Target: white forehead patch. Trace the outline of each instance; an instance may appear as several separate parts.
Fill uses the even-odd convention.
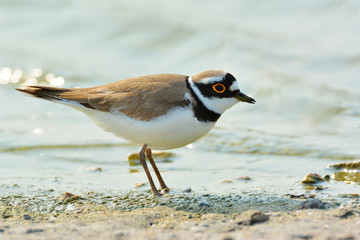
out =
[[[237,80],[236,82],[235,80],[229,88],[230,92],[231,91],[239,90],[238,84]]]
[[[222,81],[223,77],[224,76],[217,76],[213,77],[205,78],[199,81],[199,83],[204,84],[213,84],[211,83]]]

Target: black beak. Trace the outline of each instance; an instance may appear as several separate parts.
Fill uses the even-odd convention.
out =
[[[240,91],[236,97],[239,101],[245,102],[253,104],[256,102],[254,99],[246,95],[241,92]]]

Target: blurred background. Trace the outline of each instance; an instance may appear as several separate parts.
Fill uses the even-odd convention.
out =
[[[189,1],[159,1],[33,0],[1,0],[0,6],[0,187],[2,194],[29,193],[51,189],[58,191],[146,191],[150,186],[135,188],[136,183],[147,182],[141,166],[135,162],[128,162],[127,155],[140,151],[140,146],[129,143],[99,129],[84,115],[68,107],[28,97],[13,89],[25,85],[45,85],[65,87],[90,87],[137,76],[160,73],[174,73],[192,75],[208,69],[219,69],[231,72],[238,80],[241,91],[257,99],[256,105],[239,104],[225,113],[211,133],[190,146],[170,151],[173,155],[158,159],[158,165],[169,187],[180,190],[189,187],[198,192],[226,193],[231,192],[266,192],[277,195],[315,191],[311,187],[302,185],[300,181],[305,174],[312,172],[331,176],[331,181],[323,183],[324,189],[320,194],[331,196],[359,191],[360,178],[356,169],[341,179],[336,178],[336,173],[327,165],[360,159],[360,3],[356,0],[341,1],[331,0],[305,1],[267,0]],[[248,175],[251,181],[241,180]]]

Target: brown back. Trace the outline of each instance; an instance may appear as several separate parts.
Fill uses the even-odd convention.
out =
[[[77,102],[88,108],[105,112],[122,113],[132,118],[140,120],[149,120],[160,116],[167,112],[174,107],[184,107],[189,106],[190,102],[184,96],[187,91],[186,84],[186,80],[187,76],[174,74],[159,74],[132,78],[96,87],[88,88],[71,89],[67,88],[58,88],[38,86],[31,86],[24,89],[17,89],[37,97],[49,100],[63,100],[73,102]]]

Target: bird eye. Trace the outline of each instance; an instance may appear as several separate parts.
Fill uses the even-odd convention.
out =
[[[220,83],[216,83],[218,84],[214,84],[212,87],[215,92],[219,93],[223,93],[226,89],[224,85]]]

